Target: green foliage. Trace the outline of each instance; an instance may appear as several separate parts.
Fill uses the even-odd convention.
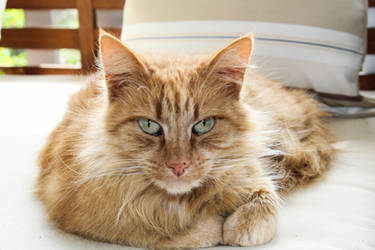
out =
[[[59,52],[60,63],[66,64],[70,64],[75,65],[79,64],[81,59],[80,57],[80,53],[78,50],[70,49],[60,49]]]
[[[0,66],[23,66],[27,65],[27,61],[25,53],[23,50],[15,49],[4,48],[0,48]],[[25,23],[24,11],[21,9],[6,9],[3,14],[3,20],[2,20],[4,29],[5,28],[20,28],[24,27]]]
[[[5,48],[0,48],[0,66],[23,66],[27,65],[27,62],[25,52],[22,50],[13,49]]]
[[[22,9],[6,9],[3,14],[3,20],[2,20],[4,29],[5,28],[20,28],[24,27],[25,23],[24,10]]]

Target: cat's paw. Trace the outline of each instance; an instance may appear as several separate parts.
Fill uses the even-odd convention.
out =
[[[266,243],[270,241],[274,236],[276,231],[277,223],[277,216],[274,214],[257,214],[260,212],[255,210],[253,214],[251,211],[244,213],[239,209],[226,219],[223,228],[223,244],[227,245],[236,246],[248,246],[261,245]]]
[[[167,240],[159,242],[157,249],[191,249],[211,247],[218,245],[222,242],[222,238],[223,218],[220,216],[211,217],[203,218],[197,221],[189,230],[185,231],[180,234],[170,238]]]

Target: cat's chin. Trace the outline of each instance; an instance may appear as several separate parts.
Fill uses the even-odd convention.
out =
[[[177,178],[173,178],[173,179],[166,181],[159,181],[155,182],[156,185],[165,190],[170,194],[175,195],[179,195],[184,194],[189,192],[200,185],[200,181],[194,181],[192,182]]]

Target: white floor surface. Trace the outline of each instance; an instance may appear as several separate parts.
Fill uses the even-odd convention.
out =
[[[67,76],[0,76],[0,167],[1,171],[0,176],[0,250],[27,249],[47,250],[62,249],[66,250],[81,249],[131,249],[121,246],[90,241],[55,230],[46,220],[44,208],[32,192],[37,174],[36,156],[46,137],[60,119],[65,108],[67,97],[81,87],[82,78]],[[325,180],[305,190],[298,191],[288,198],[281,209],[277,235],[268,245],[250,248],[256,250],[262,249],[272,250],[276,249],[295,250],[300,249],[323,250],[360,250],[375,249],[375,117],[365,119],[335,120],[330,125],[345,148],[338,156]]]

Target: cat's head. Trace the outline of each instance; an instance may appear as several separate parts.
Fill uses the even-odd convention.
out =
[[[252,51],[253,41],[251,34],[236,40],[212,56],[188,56],[176,58],[172,56],[142,56],[135,53],[114,37],[104,33],[100,40],[100,48],[101,60],[105,75],[108,93],[108,107],[106,127],[111,137],[111,144],[116,148],[118,157],[129,163],[129,172],[142,173],[149,182],[171,194],[182,194],[211,181],[218,181],[225,171],[235,165],[235,160],[245,154],[243,144],[248,142],[247,132],[251,129],[247,107],[241,100],[241,93],[245,71]]]

